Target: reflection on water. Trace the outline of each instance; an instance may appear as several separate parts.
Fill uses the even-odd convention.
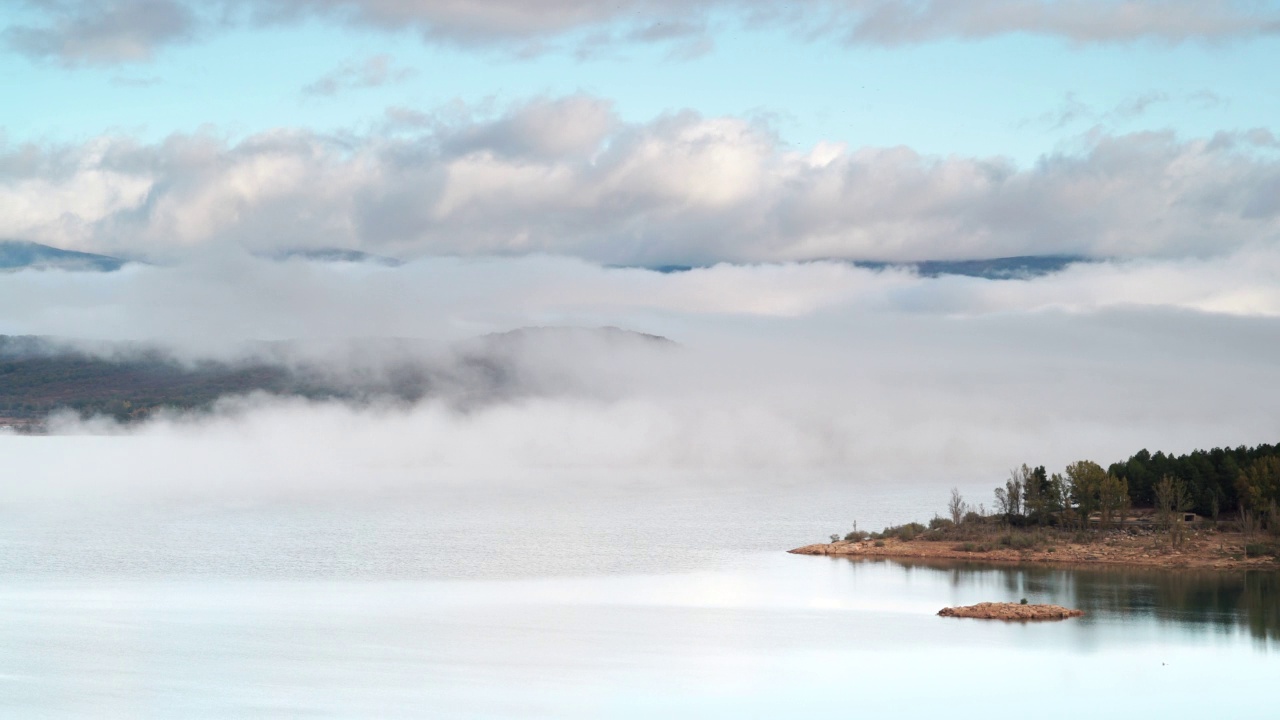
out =
[[[952,587],[1002,587],[1009,597],[1026,597],[1084,610],[1088,615],[1115,618],[1144,618],[1226,630],[1243,629],[1259,641],[1280,641],[1280,572],[1264,571],[1167,570],[1135,567],[1069,568],[1036,565],[1014,566],[940,560],[903,560],[881,561],[847,558],[855,565],[882,561],[902,567],[905,572],[924,571],[945,575]]]
[[[295,571],[276,578],[0,576],[0,717],[31,718],[432,718],[718,718],[867,716],[952,717],[961,698],[988,719],[1077,720],[1079,704],[1043,704],[1065,684],[1088,689],[1090,703],[1107,709],[1103,717],[1193,716],[1273,719],[1248,693],[1188,692],[1188,688],[1268,687],[1280,673],[1276,641],[1276,576],[892,563],[789,555],[779,552],[742,555],[732,566],[696,571],[475,579],[300,579]],[[1080,606],[1088,616],[1061,623],[994,623],[936,617],[942,606],[1023,598]],[[1010,668],[1061,669],[1017,675],[1007,692],[989,693],[994,678],[1011,677]]]

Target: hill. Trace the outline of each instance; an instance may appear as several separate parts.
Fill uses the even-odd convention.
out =
[[[90,253],[66,250],[32,242],[12,240],[0,240],[0,270],[43,269],[54,269],[76,271],[113,272],[120,269],[127,261],[118,258]]]
[[[590,352],[630,354],[638,349],[675,346],[666,338],[613,328],[525,328],[476,338],[451,347],[440,348],[414,340],[368,339],[336,347],[317,348],[298,343],[260,343],[238,361],[184,361],[158,349],[124,344],[101,344],[91,347],[43,337],[0,335],[0,425],[38,429],[50,414],[67,409],[83,416],[104,415],[126,422],[144,419],[159,409],[199,410],[211,407],[221,397],[257,392],[312,399],[338,399],[354,402],[415,402],[431,396],[464,408],[518,396],[574,391],[577,380],[564,370],[562,359]]]

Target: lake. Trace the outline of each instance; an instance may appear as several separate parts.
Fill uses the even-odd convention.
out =
[[[930,515],[945,499],[945,489],[783,483],[773,491],[720,484],[679,489],[572,487],[445,491],[388,501],[133,504],[53,511],[7,508],[0,516],[0,716],[30,718],[424,718],[935,716],[1068,718],[1171,715],[1275,718],[1279,712],[1268,690],[1280,675],[1280,578],[1276,573],[1221,573],[993,567],[973,564],[879,562],[789,555],[782,551],[845,530],[856,515],[863,529]],[[1084,609],[1084,619],[1017,625],[936,617],[942,606],[1024,598]]]

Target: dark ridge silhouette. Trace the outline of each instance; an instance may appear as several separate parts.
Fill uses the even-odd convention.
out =
[[[367,338],[333,350],[329,360],[305,351],[301,343],[275,342],[256,344],[245,360],[185,362],[157,348],[121,343],[79,344],[53,338],[0,335],[0,425],[38,431],[50,414],[65,409],[83,416],[104,415],[125,422],[145,419],[158,410],[207,410],[221,397],[257,392],[319,400],[336,399],[353,402],[416,402],[426,398],[440,399],[463,409],[521,396],[574,391],[573,379],[553,365],[559,354],[598,349],[625,354],[637,349],[676,346],[667,338],[615,328],[536,327],[520,329],[478,337],[449,348],[439,348],[418,340]]]

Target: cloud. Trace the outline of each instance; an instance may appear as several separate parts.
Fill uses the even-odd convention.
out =
[[[668,0],[626,0],[609,3],[579,0],[460,2],[456,0],[222,0],[200,4],[178,0],[115,0],[105,5],[85,0],[27,0],[46,22],[12,27],[5,31],[10,48],[36,57],[55,57],[68,64],[134,61],[149,58],[157,47],[194,38],[197,29],[211,29],[236,23],[263,24],[300,23],[316,19],[391,32],[410,29],[428,41],[470,46],[503,47],[518,53],[540,52],[575,34],[587,36],[588,53],[599,52],[602,45],[636,42],[674,42],[673,55],[687,57],[707,51],[710,41],[698,31],[712,15],[735,17],[742,23],[790,26],[802,37],[834,37],[851,44],[899,45],[955,38],[979,39],[1011,34],[1027,34],[1064,39],[1074,43],[1122,43],[1146,40],[1171,43],[1194,41],[1220,42],[1276,34],[1280,29],[1280,11],[1273,4],[1236,0],[1211,4],[1192,0],[919,0],[907,3],[884,0],[804,0],[795,4],[768,0],[707,0],[691,3]]]
[[[913,2],[896,2],[889,0],[856,1],[835,3],[835,13],[851,12],[852,18],[847,33],[848,42],[896,45],[952,38],[977,39],[1009,34],[1028,34],[1060,38],[1079,43],[1105,43],[1150,40],[1174,43],[1196,40],[1221,40],[1280,33],[1280,10],[1273,5],[1247,1],[1209,4],[1188,0],[1153,2],[1138,0],[969,0],[960,3],[947,0],[921,0]]]
[[[1128,97],[1109,110],[1101,111],[1080,100],[1076,92],[1068,92],[1064,97],[1060,106],[1056,109],[1022,121],[1018,126],[1039,125],[1055,130],[1059,130],[1070,125],[1083,122],[1112,127],[1118,124],[1135,119],[1143,115],[1153,105],[1167,102],[1171,99],[1166,93],[1158,91],[1150,91]],[[1188,103],[1202,108],[1207,107],[1203,100],[1198,94],[1187,99]]]
[[[189,5],[177,0],[26,0],[47,21],[40,25],[8,25],[0,35],[9,50],[38,59],[51,59],[68,66],[113,64],[149,60],[158,48],[188,41],[195,37],[200,24],[198,15]]]
[[[0,148],[0,235],[85,250],[163,260],[230,247],[264,253],[303,248],[348,248],[397,257],[554,254],[625,266],[846,259],[909,260],[1067,254],[1103,257],[1207,257],[1280,239],[1280,202],[1272,190],[1280,181],[1274,138],[1264,130],[1184,140],[1169,132],[1085,135],[1074,149],[1047,155],[1025,169],[999,157],[925,156],[904,147],[851,149],[831,143],[793,152],[765,128],[740,119],[675,112],[644,123],[622,123],[607,102],[585,96],[530,101],[494,115],[454,111],[401,117],[394,127],[364,135],[329,136],[285,128],[230,143],[212,134],[175,135],[155,144],[111,136],[72,146],[25,145]]]
[[[1129,120],[1143,115],[1150,106],[1169,101],[1169,96],[1165,93],[1157,91],[1152,91],[1129,98],[1123,101],[1107,115],[1119,120]]]
[[[570,258],[431,258],[393,267],[369,263],[282,262],[242,255],[204,256],[171,267],[130,265],[115,273],[16,272],[6,275],[0,289],[0,334],[158,342],[178,348],[187,356],[236,356],[251,341],[300,340],[320,343],[362,338],[418,338],[447,343],[482,334],[529,326],[619,326],[666,336],[681,342],[726,327],[794,324],[799,328],[861,323],[868,317],[978,318],[1008,314],[1084,314],[1140,308],[1245,318],[1280,318],[1280,248],[1250,248],[1220,258],[1087,263],[1032,280],[990,280],[958,276],[922,277],[903,270],[874,271],[836,262],[717,266],[672,274],[595,265]]]
[[[612,4],[585,0],[555,0],[534,4],[510,0],[476,3],[452,2],[445,0],[241,0],[241,4],[261,16],[279,19],[324,16],[384,29],[413,28],[427,37],[469,44],[549,37],[616,23],[632,24],[631,36],[646,39],[668,34],[671,27],[682,34],[704,22],[711,11],[727,11],[757,22],[782,23],[812,31],[818,29],[836,33],[851,43],[898,44],[929,41],[951,37],[979,38],[1016,33],[1036,34],[1082,42],[1123,42],[1145,39],[1179,42],[1198,39],[1219,40],[1280,32],[1280,10],[1269,4],[1236,1],[1210,4],[1188,0],[1157,2],[1150,0],[972,0],[921,0],[907,3],[887,0],[809,0],[793,4],[766,0],[717,0],[689,3],[672,0],[626,0]]]
[[[22,271],[0,282],[0,332],[162,343],[187,359],[245,357],[247,340],[297,340],[299,350],[286,358],[363,378],[413,361],[437,368],[435,350],[482,334],[527,326],[621,326],[672,337],[678,347],[588,335],[545,334],[509,347],[501,393],[482,402],[454,403],[452,393],[437,388],[420,402],[346,404],[265,397],[228,398],[211,415],[171,415],[136,428],[62,417],[52,438],[0,437],[10,470],[27,478],[0,491],[5,501],[118,498],[299,498],[426,492],[453,483],[475,488],[576,481],[588,483],[681,482],[690,475],[729,473],[736,487],[776,484],[778,475],[857,471],[858,477],[942,483],[988,482],[1014,463],[1033,460],[1057,467],[1085,456],[1106,462],[1145,447],[1182,451],[1204,446],[1275,441],[1280,385],[1280,248],[1254,247],[1216,258],[1085,263],[1040,278],[997,281],[966,277],[923,277],[901,270],[875,271],[835,262],[718,266],[671,274],[600,266],[565,257],[427,258],[398,267],[299,260],[280,262],[234,254],[194,257],[174,266],[131,266],[109,275]]]
[[[373,55],[362,62],[348,62],[326,74],[303,88],[303,94],[315,96],[331,96],[348,90],[372,88],[401,82],[416,75],[416,71],[409,68],[393,68],[393,58],[385,54]]]
[[[216,343],[273,326],[276,332],[360,339],[387,332],[422,335],[482,331],[486,324],[610,318],[675,336],[680,347],[656,350],[637,343],[555,341],[517,348],[521,371],[512,380],[538,389],[461,409],[431,396],[416,404],[348,404],[257,396],[226,400],[212,415],[172,416],[131,429],[63,417],[51,439],[0,437],[10,468],[28,480],[4,486],[4,500],[121,497],[316,497],[384,492],[427,492],[445,485],[541,487],[570,478],[592,484],[681,481],[689,474],[732,471],[735,487],[774,484],[782,474],[856,470],[857,478],[949,483],[997,479],[1009,465],[1030,459],[1057,467],[1084,456],[1107,462],[1146,446],[1168,450],[1275,440],[1280,383],[1274,357],[1280,349],[1276,290],[1280,259],[1274,251],[1221,261],[1085,265],[1046,279],[998,282],[966,278],[933,279],[826,264],[714,268],[675,275],[594,267],[562,259],[436,260],[394,269],[254,261],[232,268],[142,269],[95,277],[88,283],[59,274],[19,273],[3,292],[26,294],[25,310],[3,302],[6,322],[23,312],[40,319],[27,327],[70,330],[74,324],[124,336],[150,326]],[[1187,310],[1188,301],[1243,292],[1269,292],[1270,316]],[[127,434],[130,440],[70,436]],[[341,368],[345,356],[330,352],[328,361]]]

